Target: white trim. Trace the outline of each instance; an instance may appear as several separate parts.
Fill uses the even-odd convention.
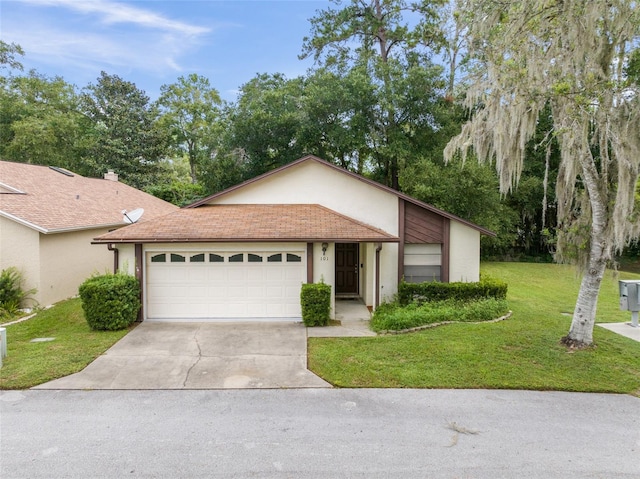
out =
[[[180,251],[189,252],[197,251],[206,253],[219,251],[227,253],[230,252],[252,252],[256,251],[271,252],[302,252],[306,254],[306,243],[298,241],[284,242],[276,242],[270,241],[260,242],[234,243],[232,240],[219,243],[204,242],[176,243],[144,243],[144,252],[175,252],[179,253]]]
[[[4,188],[10,191],[11,192],[7,194],[25,194],[27,193],[23,191],[4,183],[0,182],[0,188]]]
[[[18,223],[28,227],[42,233],[46,234],[50,231],[46,229],[34,224],[13,215],[4,211],[0,210],[0,215],[5,217]]]
[[[55,229],[48,230],[47,234],[62,233],[77,231],[110,228],[127,226],[125,223],[112,223],[110,224],[89,225],[83,226]]]
[[[302,317],[296,318],[287,317],[285,318],[276,318],[272,317],[256,318],[231,317],[229,318],[166,318],[158,319],[154,318],[150,319],[147,318],[143,321],[151,323],[194,323],[205,322],[209,323],[248,322],[277,322],[302,323]]]
[[[44,234],[53,234],[87,230],[126,226],[125,223],[116,223],[93,225],[89,225],[65,228],[51,229],[47,229],[18,217],[4,211],[0,210],[0,216],[3,216],[11,220]]]

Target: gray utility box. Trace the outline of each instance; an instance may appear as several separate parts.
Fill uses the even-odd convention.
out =
[[[636,311],[640,311],[640,280],[619,280],[620,304],[620,310]]]
[[[620,309],[630,311],[632,312],[632,326],[638,327],[638,311],[640,311],[640,280],[619,280],[620,305]]]

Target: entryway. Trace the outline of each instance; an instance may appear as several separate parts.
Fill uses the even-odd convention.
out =
[[[354,298],[359,296],[359,243],[335,243],[335,289],[336,297],[349,298]]]
[[[340,326],[332,326],[316,328],[307,328],[309,337],[354,337],[377,336],[369,327],[371,316],[368,308],[360,298],[353,298],[341,299],[337,298],[335,302],[335,319],[340,322]]]

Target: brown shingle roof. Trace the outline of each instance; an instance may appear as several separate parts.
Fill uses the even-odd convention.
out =
[[[141,222],[177,210],[176,206],[120,182],[85,177],[75,174],[68,176],[45,166],[0,161],[0,215],[11,218],[45,233],[77,229],[87,229],[105,226],[119,226],[123,224],[121,211],[125,209],[129,211],[141,207],[145,210]]]
[[[195,241],[206,242],[241,241],[298,241],[397,242],[398,238],[372,226],[363,223],[316,204],[284,204],[266,205],[243,204],[239,205],[213,205],[190,209],[183,209],[156,219],[122,228],[96,238],[96,242],[106,243],[131,242],[182,242]]]

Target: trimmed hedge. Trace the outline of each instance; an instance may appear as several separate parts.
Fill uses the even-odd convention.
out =
[[[481,281],[474,283],[464,283],[460,282],[452,283],[429,282],[419,283],[408,283],[403,281],[399,284],[398,291],[398,302],[404,306],[414,303],[421,304],[428,302],[453,300],[465,302],[492,298],[498,300],[502,300],[506,299],[508,285],[502,281],[494,278],[486,277],[481,277]]]
[[[302,317],[304,323],[306,327],[321,326],[327,326],[330,318],[331,306],[331,286],[324,283],[310,283],[302,285],[300,297],[301,301]]]
[[[115,330],[124,329],[131,325],[136,319],[140,308],[140,288],[138,280],[134,276],[118,273],[95,276],[88,279],[79,287],[79,291],[86,320],[92,330]]]

